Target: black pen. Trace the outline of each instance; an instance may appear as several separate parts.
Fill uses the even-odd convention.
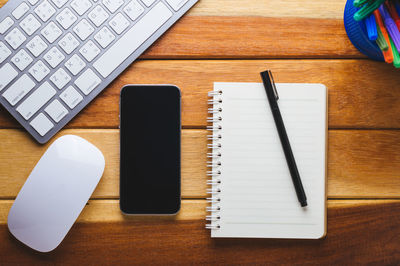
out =
[[[302,207],[307,206],[307,199],[305,193],[298,170],[288,137],[286,131],[281,114],[279,109],[278,102],[279,97],[276,88],[272,75],[271,71],[269,70],[260,73],[262,78],[271,109],[275,122],[284,152],[289,169],[296,192],[299,201]]]

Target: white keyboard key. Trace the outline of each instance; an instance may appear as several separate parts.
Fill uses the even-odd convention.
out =
[[[101,56],[93,65],[96,70],[105,78],[107,77],[138,48],[157,30],[172,16],[172,12],[168,9],[166,5],[161,2],[159,2],[147,13],[131,28],[111,47],[104,53]]]
[[[107,12],[100,6],[96,6],[89,14],[88,16],[95,26],[98,27],[102,24],[107,20],[109,16]]]
[[[73,87],[74,86],[69,86],[64,92],[60,94],[60,98],[68,105],[70,109],[72,109],[78,105],[83,99],[82,95],[77,92]]]
[[[38,57],[42,52],[46,50],[48,46],[47,45],[39,36],[35,36],[31,41],[27,43],[27,47],[30,52],[36,57]]]
[[[82,16],[92,5],[90,1],[88,0],[74,0],[73,2],[72,0],[71,6],[78,14],[78,15]]]
[[[13,17],[18,20],[19,19],[29,10],[29,6],[25,3],[23,3],[19,5],[12,13]]]
[[[0,21],[0,34],[4,34],[14,23],[14,22],[10,17],[6,17],[1,23]]]
[[[2,67],[0,69],[0,91],[6,87],[9,83],[17,77],[18,73],[9,63],[7,63]]]
[[[41,113],[29,123],[42,137],[54,127],[53,123],[42,113]]]
[[[106,48],[115,38],[115,37],[112,33],[107,27],[103,27],[94,37],[97,42],[99,43],[102,48]]]
[[[0,41],[0,64],[7,58],[11,55],[11,52],[9,48],[8,50],[8,48],[4,43]]]
[[[89,62],[91,62],[100,52],[100,48],[96,47],[98,46],[92,41],[90,40],[79,50],[82,56]]]
[[[79,46],[79,42],[78,41],[71,33],[67,33],[58,43],[61,48],[68,54],[69,54]]]
[[[34,82],[27,74],[24,74],[3,93],[3,97],[13,106],[19,102],[26,94],[34,88],[36,84]]]
[[[76,79],[75,84],[85,95],[87,95],[92,91],[101,83],[101,79],[90,69],[87,69],[80,77]]]
[[[46,22],[56,11],[50,3],[46,0],[45,0],[35,8],[35,12],[43,22]]]
[[[136,0],[132,0],[129,4],[125,6],[123,10],[130,19],[134,21],[135,20],[144,12],[144,9],[141,4],[139,4]]]
[[[58,89],[62,89],[66,84],[68,84],[70,80],[71,82],[71,78],[66,72],[63,68],[59,68],[50,78],[50,79],[53,83]]]
[[[66,8],[58,14],[56,18],[56,19],[61,26],[65,29],[68,29],[77,19],[77,18],[69,8]]]
[[[169,5],[176,11],[177,11],[185,5],[188,0],[166,0]]]
[[[85,40],[94,32],[94,29],[86,19],[82,19],[73,29],[80,39],[84,41]]]
[[[130,25],[128,20],[120,13],[118,13],[109,23],[109,24],[114,31],[118,34],[120,34]]]
[[[66,2],[67,4],[68,0],[52,0],[53,3],[59,8],[60,8],[65,5]]]
[[[154,0],[142,0],[148,8],[149,7],[156,1]]]
[[[44,56],[44,58],[51,67],[54,68],[60,64],[65,58],[65,57],[60,51],[60,50],[55,47],[52,47]]]
[[[122,0],[103,0],[103,3],[108,10],[112,13],[113,13],[117,10],[123,5],[124,1]]]
[[[77,54],[75,54],[65,63],[65,67],[75,76],[76,75],[85,68],[86,64]]]
[[[46,27],[42,29],[41,34],[46,38],[49,43],[53,43],[56,39],[62,35],[62,31],[61,30],[54,22],[50,22]]]
[[[37,30],[40,28],[41,24],[32,14],[30,14],[25,18],[24,18],[20,24],[21,28],[30,36]]]
[[[68,110],[56,99],[45,108],[45,112],[57,123],[68,114]]]
[[[33,62],[33,58],[23,49],[21,49],[11,60],[17,68],[21,71],[22,71]]]
[[[28,0],[31,5],[35,5],[39,0]]]
[[[22,116],[25,120],[29,119],[44,105],[56,94],[56,91],[47,81],[44,83],[38,88],[23,102],[19,105],[16,109]]]
[[[29,73],[39,82],[43,80],[50,72],[50,71],[44,63],[40,60],[39,60],[29,69]]]
[[[14,29],[6,35],[6,38],[5,38],[7,42],[13,49],[17,49],[26,39],[26,38],[19,29],[16,28]]]

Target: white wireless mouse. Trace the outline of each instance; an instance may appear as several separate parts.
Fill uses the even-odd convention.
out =
[[[10,210],[8,217],[8,227],[11,233],[19,240],[33,249],[42,252],[48,252],[56,248],[64,238],[78,217],[97,185],[103,173],[105,165],[104,157],[100,150],[87,141],[80,137],[72,135],[65,135],[54,141],[41,158],[27,179]]]

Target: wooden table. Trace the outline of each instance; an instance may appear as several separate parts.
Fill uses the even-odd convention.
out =
[[[400,258],[400,72],[389,65],[368,60],[355,49],[347,39],[342,20],[345,0],[201,0],[195,7],[136,62],[115,81],[58,135],[75,134],[86,138],[102,150],[106,158],[106,169],[102,179],[88,204],[62,244],[50,254],[38,254],[23,246],[9,234],[6,223],[9,209],[29,173],[47,147],[36,144],[4,110],[0,110],[0,264],[29,263],[42,264],[128,264],[263,264],[267,263],[348,264],[352,263],[399,264]],[[204,227],[206,187],[206,98],[215,81],[260,82],[258,73],[267,68],[273,69],[277,82],[304,82],[325,84],[329,89],[328,215],[328,233],[325,239],[314,241],[280,240],[233,240],[211,239],[209,233]],[[126,83],[169,83],[178,85],[183,90],[183,128],[182,209],[177,217],[168,218],[126,217],[120,213],[118,203],[119,162],[118,101],[120,88]]]

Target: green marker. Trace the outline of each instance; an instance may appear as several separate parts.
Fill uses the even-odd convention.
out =
[[[393,40],[389,37],[392,48],[393,56],[393,64],[396,68],[400,68],[400,56],[398,51],[394,44]]]
[[[360,21],[364,19],[370,15],[375,9],[379,8],[380,5],[386,1],[384,0],[376,0],[372,2],[367,2],[369,3],[365,5],[359,10],[355,13],[353,18],[357,21]]]
[[[377,44],[382,51],[387,51],[389,47],[388,44],[385,39],[380,29],[380,27],[377,27],[378,37],[376,41]]]
[[[354,0],[353,5],[356,7],[360,7],[368,2],[371,2],[375,0]]]

